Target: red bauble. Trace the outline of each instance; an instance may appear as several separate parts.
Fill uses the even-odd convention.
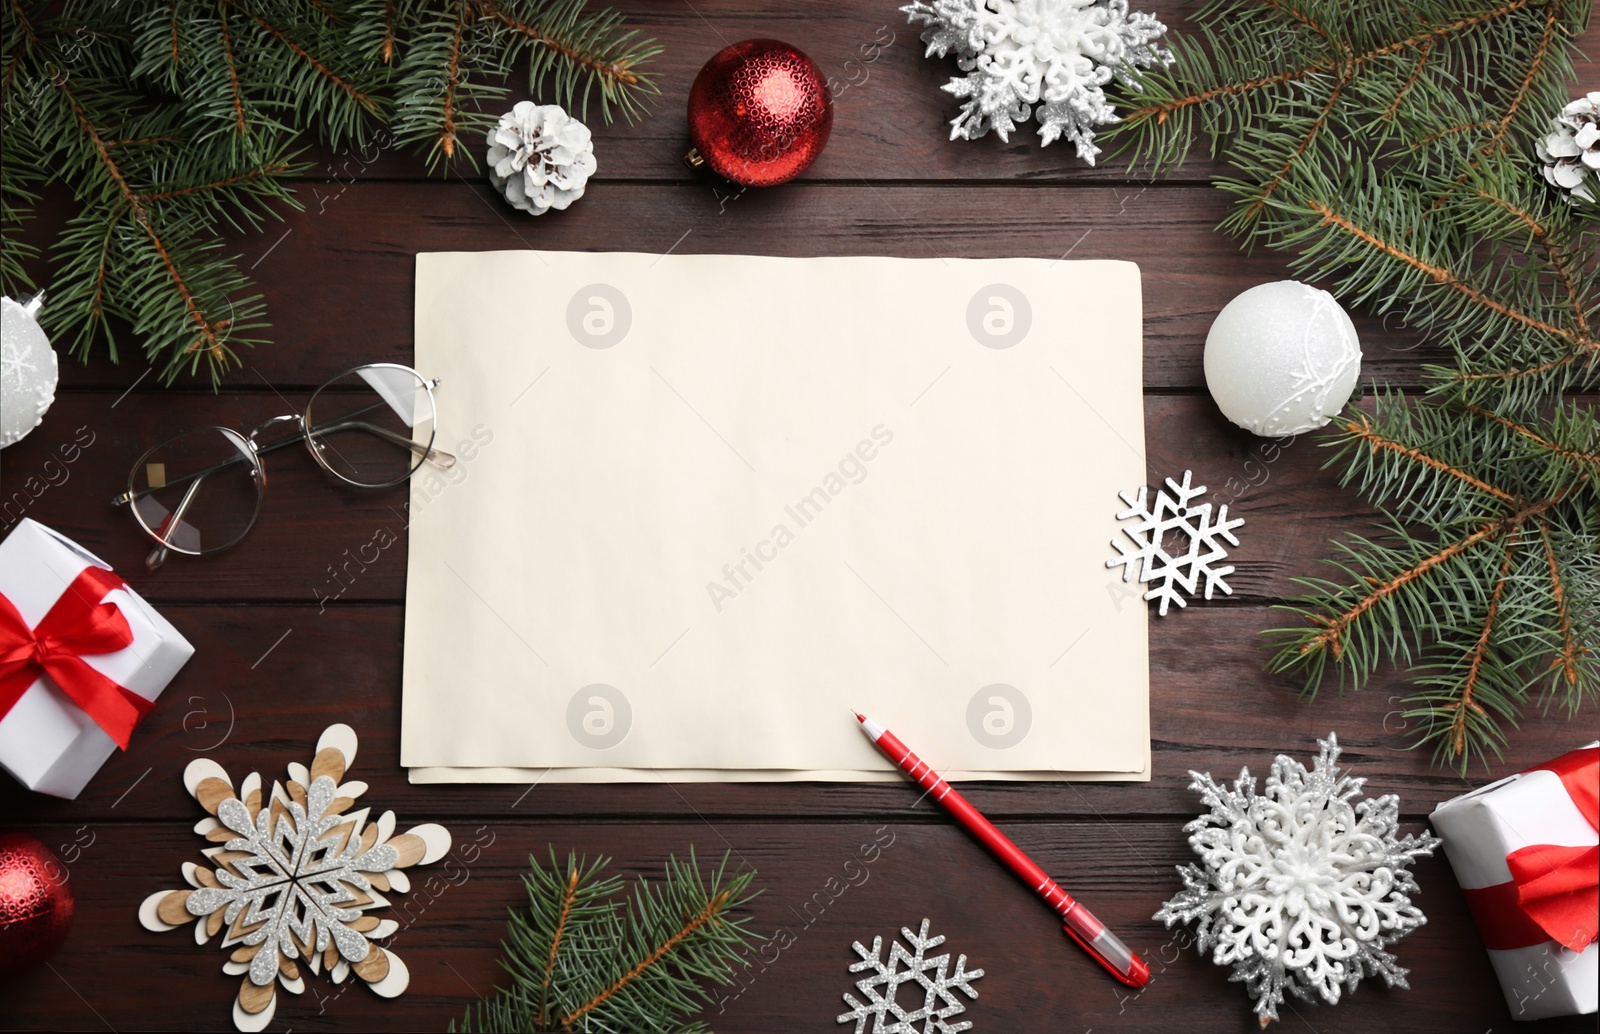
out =
[[[711,58],[696,77],[688,99],[688,124],[694,148],[688,159],[695,165],[695,153],[720,176],[746,186],[768,186],[783,183],[797,176],[813,162],[828,140],[833,120],[832,100],[819,68],[806,54],[786,43],[770,39],[751,39],[732,44]]]
[[[73,919],[75,904],[66,869],[43,843],[33,836],[18,832],[0,832],[0,977],[4,977],[41,963],[56,951],[65,940]]]

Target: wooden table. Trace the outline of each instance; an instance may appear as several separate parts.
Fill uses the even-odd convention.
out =
[[[530,852],[607,854],[625,872],[657,873],[668,853],[732,854],[758,872],[757,931],[789,926],[797,939],[774,963],[750,966],[735,997],[707,1015],[717,1031],[836,1031],[855,941],[925,918],[986,974],[968,1014],[978,1031],[1243,1031],[1256,1026],[1244,990],[1149,917],[1178,886],[1173,867],[1191,857],[1181,826],[1199,810],[1187,771],[1262,773],[1279,751],[1307,760],[1330,729],[1372,794],[1399,793],[1407,830],[1420,830],[1433,804],[1486,780],[1481,768],[1465,779],[1409,749],[1400,678],[1386,674],[1360,693],[1302,701],[1292,679],[1264,676],[1261,630],[1290,620],[1273,609],[1339,533],[1368,529],[1372,512],[1324,470],[1312,436],[1277,446],[1227,425],[1204,391],[1201,344],[1214,313],[1241,289],[1286,275],[1283,257],[1260,249],[1248,256],[1213,229],[1227,209],[1203,159],[1159,182],[1137,182],[1120,166],[1084,167],[1064,144],[1041,150],[1031,126],[1004,143],[947,141],[949,62],[929,61],[893,4],[793,5],[776,0],[621,3],[635,25],[664,42],[658,113],[640,126],[597,129],[600,175],[574,209],[533,220],[505,206],[479,174],[428,180],[415,157],[379,147],[325,156],[299,194],[308,208],[236,245],[268,298],[276,343],[249,354],[218,395],[193,382],[162,389],[140,361],[63,365],[63,391],[40,429],[4,455],[5,498],[36,474],[53,482],[0,526],[24,514],[64,531],[112,563],[194,643],[197,652],[136,735],[73,803],[27,793],[0,776],[0,825],[32,829],[60,851],[71,871],[79,912],[69,941],[48,967],[0,985],[0,1025],[39,1028],[223,1028],[235,988],[216,946],[144,932],[134,916],[144,895],[174,882],[200,845],[189,829],[202,814],[179,780],[190,759],[212,755],[233,773],[281,774],[331,722],[350,722],[362,736],[356,775],[373,786],[363,803],[395,809],[403,824],[437,820],[477,851],[445,881],[412,893],[393,944],[411,968],[411,990],[397,1001],[311,979],[305,996],[280,995],[275,1029],[440,1028],[498,980],[498,943]],[[1151,961],[1156,980],[1131,996],[1071,945],[1035,899],[927,801],[901,784],[505,786],[410,786],[399,764],[398,734],[405,549],[388,548],[334,602],[320,606],[334,569],[384,528],[401,538],[400,491],[346,491],[301,456],[277,455],[258,527],[232,552],[143,572],[144,539],[108,501],[144,448],[180,427],[206,423],[248,427],[299,404],[319,382],[361,361],[411,361],[413,255],[421,251],[525,248],[796,255],[1031,256],[1137,260],[1144,273],[1147,439],[1151,481],[1189,469],[1248,519],[1231,596],[1150,621],[1154,778],[1146,784],[991,784],[972,787],[971,799]],[[683,103],[697,67],[727,41],[772,35],[798,44],[841,84],[831,145],[801,182],[743,194],[685,174]],[[1437,857],[1417,869],[1429,923],[1397,946],[1413,990],[1365,984],[1335,1009],[1294,1002],[1283,1012],[1286,1031],[1505,1032],[1512,1022],[1448,865]],[[1367,377],[1411,387],[1436,350],[1360,315]],[[1582,726],[1533,716],[1512,736],[1500,774],[1540,761],[1592,737],[1592,712]],[[830,895],[857,843],[893,836],[865,883]],[[93,439],[70,467],[46,468],[58,444],[75,436]],[[1593,1018],[1519,1029],[1592,1031]],[[861,45],[893,36],[876,62],[863,63]],[[1148,5],[1181,30],[1172,0]]]

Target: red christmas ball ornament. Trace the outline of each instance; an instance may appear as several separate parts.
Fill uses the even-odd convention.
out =
[[[0,832],[0,978],[42,963],[62,945],[72,924],[75,902],[66,870],[47,846],[33,836],[19,832]]]
[[[685,158],[692,167],[704,163],[723,178],[747,186],[772,186],[795,178],[813,162],[828,140],[833,120],[832,99],[818,66],[805,53],[786,43],[771,39],[751,39],[732,44],[712,57],[700,71],[689,93],[688,120],[693,147]]]

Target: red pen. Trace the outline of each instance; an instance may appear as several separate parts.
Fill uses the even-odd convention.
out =
[[[1064,890],[1004,834],[889,731],[857,712],[862,730],[882,753],[928,792],[968,830],[1049,904],[1065,920],[1065,931],[1122,983],[1132,987],[1144,987],[1150,979],[1149,967],[1087,909]]]

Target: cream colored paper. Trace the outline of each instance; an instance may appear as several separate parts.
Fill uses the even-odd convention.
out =
[[[560,768],[450,767],[415,767],[408,769],[408,780],[415,784],[456,783],[564,784],[578,782],[625,783],[766,782],[831,781],[904,782],[905,774],[884,764],[883,768],[855,770],[721,769],[682,769],[578,767]],[[982,780],[993,781],[1069,781],[1074,782],[1149,781],[1148,757],[1145,769],[1139,772],[985,771],[940,771],[948,781]]]
[[[1138,269],[1130,263],[856,258],[791,259],[524,252],[418,255],[416,366],[438,378],[440,445],[461,455],[447,474],[424,467],[412,484],[401,762],[442,778],[450,768],[590,770],[597,780],[622,769],[726,771],[728,778],[849,778],[886,769],[847,714],[854,706],[891,727],[938,769],[973,776],[1148,778],[1146,612],[1105,567],[1118,490],[1144,482]]]

